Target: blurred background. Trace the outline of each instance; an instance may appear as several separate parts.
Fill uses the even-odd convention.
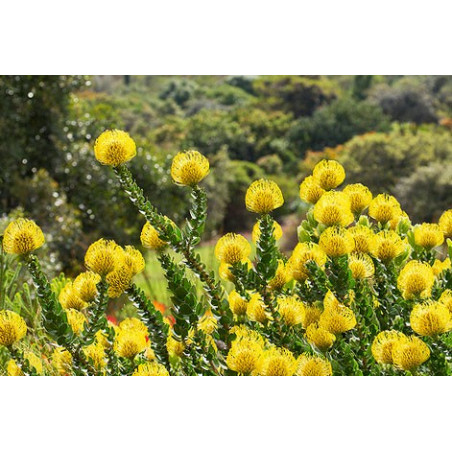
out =
[[[336,158],[344,164],[348,183],[360,181],[375,193],[386,192],[395,195],[414,222],[436,220],[444,210],[452,207],[452,76],[371,76],[0,76],[0,233],[11,218],[28,215],[42,227],[47,239],[46,249],[41,255],[51,277],[63,271],[70,277],[83,269],[83,255],[90,243],[102,237],[139,246],[139,235],[144,222],[122,193],[110,168],[102,167],[93,157],[93,142],[105,128],[127,129],[138,145],[138,155],[129,165],[146,194],[161,211],[179,223],[188,212],[189,201],[186,190],[173,184],[169,172],[172,157],[180,150],[194,148],[209,157],[212,172],[204,183],[209,197],[209,219],[201,254],[214,266],[213,246],[218,235],[234,230],[248,236],[254,217],[247,212],[243,202],[246,189],[253,180],[263,177],[274,179],[282,188],[286,203],[276,214],[284,230],[283,249],[291,250],[296,241],[296,229],[307,208],[298,197],[299,184],[321,158]],[[168,304],[168,294],[154,256],[149,255],[147,269],[139,282],[154,300]]]

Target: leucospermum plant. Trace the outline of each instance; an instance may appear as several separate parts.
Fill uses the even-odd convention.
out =
[[[191,193],[192,205],[185,225],[177,225],[156,208],[138,185],[125,163],[136,155],[135,142],[125,131],[105,131],[95,142],[94,154],[99,162],[112,167],[121,187],[143,217],[141,245],[156,252],[172,296],[172,322],[165,318],[132,279],[146,267],[143,255],[131,246],[121,246],[111,240],[101,239],[89,246],[85,258],[86,271],[66,282],[57,295],[42,270],[36,251],[45,241],[41,230],[32,220],[20,219],[9,224],[2,237],[3,252],[17,255],[24,261],[35,284],[46,343],[33,344],[34,337],[21,315],[9,310],[0,310],[0,343],[10,355],[5,372],[9,375],[123,375],[146,376],[188,375],[316,376],[349,375],[451,375],[450,346],[452,342],[452,210],[446,211],[437,223],[414,225],[395,198],[387,194],[374,195],[362,183],[343,185],[346,178],[345,169],[335,160],[322,160],[300,184],[300,198],[308,207],[306,218],[298,228],[299,242],[288,256],[277,245],[284,231],[271,214],[285,203],[283,193],[274,181],[263,179],[252,182],[244,200],[248,210],[257,216],[251,237],[256,249],[253,257],[251,243],[242,235],[228,232],[218,240],[214,251],[219,263],[219,277],[202,262],[197,247],[202,238],[207,215],[207,197],[200,184],[209,172],[209,161],[196,150],[181,151],[173,159],[171,175],[175,183]],[[127,318],[117,325],[109,322],[106,315],[107,304],[124,293],[137,309],[138,317]],[[193,275],[199,279],[203,293],[193,284]]]

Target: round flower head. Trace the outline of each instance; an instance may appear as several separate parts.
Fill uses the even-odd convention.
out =
[[[162,365],[156,362],[147,363],[141,364],[137,368],[132,375],[135,376],[169,376],[167,369]]]
[[[316,164],[313,170],[313,177],[315,182],[322,188],[326,190],[330,190],[335,188],[343,182],[345,178],[345,173],[344,169],[342,165],[336,161],[332,160],[323,160]]]
[[[229,306],[232,312],[236,315],[245,315],[247,310],[248,304],[246,299],[242,297],[239,293],[234,290],[233,290],[229,293],[228,300]]]
[[[327,226],[347,226],[355,220],[351,208],[351,204],[349,196],[342,192],[331,191],[324,194],[315,205],[313,212],[315,220]]]
[[[441,230],[446,238],[452,238],[452,209],[445,211],[441,216],[439,220],[439,226]]]
[[[106,280],[108,284],[108,289],[107,293],[110,298],[117,298],[125,291],[130,287],[131,281],[134,275],[133,267],[124,263],[123,264],[119,264],[107,275]]]
[[[416,245],[420,246],[428,250],[429,250],[440,245],[444,242],[444,236],[439,225],[435,224],[427,223],[422,223],[424,224],[414,226],[414,238]]]
[[[176,184],[188,186],[194,186],[204,179],[209,173],[209,160],[197,151],[193,150],[189,150],[187,151],[178,153],[173,159],[171,169],[171,176]]]
[[[440,276],[443,272],[451,268],[451,262],[449,258],[447,258],[443,261],[439,261],[441,260],[436,259],[432,267],[432,269],[436,277]]]
[[[169,355],[173,357],[180,357],[184,353],[185,347],[183,343],[174,339],[170,334],[167,339],[167,343],[166,344]]]
[[[106,355],[105,350],[102,344],[103,343],[95,342],[83,348],[83,352],[87,359],[90,359],[97,370],[103,370],[107,365]]]
[[[369,206],[369,216],[373,218],[377,221],[381,223],[386,223],[401,216],[402,210],[398,201],[392,196],[385,194],[379,194],[372,200]]]
[[[371,242],[370,253],[385,263],[397,257],[406,251],[407,247],[407,242],[401,238],[398,234],[393,231],[382,231],[376,234],[375,234]]]
[[[282,320],[286,325],[290,326],[294,326],[302,323],[303,316],[305,308],[302,302],[295,297],[291,296],[281,296],[277,298],[278,313],[280,314]]]
[[[290,376],[294,375],[297,369],[297,361],[289,350],[282,348],[273,347],[265,351],[261,356],[257,368],[257,374],[264,376]]]
[[[101,281],[101,277],[97,274],[93,272],[88,271],[80,274],[76,277],[73,283],[73,288],[78,296],[85,302],[88,303],[92,302],[96,297],[98,293],[97,284]],[[67,306],[69,307],[76,308],[75,306]]]
[[[406,339],[406,337],[403,333],[393,330],[381,332],[376,336],[372,344],[371,348],[372,354],[377,363],[384,364],[393,364],[393,354],[392,354],[394,345],[399,341]]]
[[[86,318],[84,314],[74,309],[67,309],[66,312],[68,322],[73,332],[76,336],[80,336],[84,328],[84,326],[86,322]]]
[[[369,278],[374,275],[375,270],[373,262],[371,258],[367,254],[357,253],[352,253],[349,258],[348,263],[350,269],[355,280],[359,280]]]
[[[72,357],[70,353],[62,347],[58,347],[53,351],[51,359],[53,367],[56,369],[59,375],[67,375],[71,373],[72,361]]]
[[[347,185],[342,191],[349,196],[351,204],[351,209],[354,214],[357,215],[361,214],[364,210],[364,209],[368,207],[372,200],[372,194],[370,190],[365,186],[359,183]]]
[[[338,257],[347,254],[351,253],[354,247],[354,241],[352,235],[346,229],[337,227],[330,227],[325,230],[321,233],[319,241],[319,245],[324,252],[330,257]]]
[[[87,307],[88,305],[80,296],[79,292],[74,286],[73,282],[68,282],[61,290],[59,296],[59,301],[61,305],[64,309],[70,309],[81,310]]]
[[[307,176],[300,185],[299,195],[301,200],[311,204],[315,204],[325,192],[325,190],[317,184],[312,176]]]
[[[252,242],[257,243],[260,237],[260,221],[256,222],[253,228],[252,233]],[[273,221],[273,227],[274,225],[273,233],[273,237],[276,239],[274,240],[278,240],[282,237],[283,233],[281,226],[275,221]]]
[[[130,266],[132,271],[133,275],[136,275],[144,270],[145,266],[145,261],[140,251],[132,246],[126,246],[124,250],[123,261],[126,266]]]
[[[247,316],[250,320],[258,322],[264,324],[270,319],[270,315],[267,311],[264,303],[260,295],[256,293],[252,295],[248,303],[247,310]]]
[[[126,132],[119,130],[107,130],[100,135],[95,142],[94,151],[96,159],[103,164],[115,167],[120,165],[134,158],[136,154],[136,146],[134,141]]]
[[[148,330],[146,326],[142,321],[137,318],[133,317],[130,317],[125,319],[119,323],[119,329],[122,330],[133,330],[139,332],[145,336],[148,336]]]
[[[335,335],[324,329],[318,326],[318,324],[314,322],[309,325],[306,330],[306,338],[309,343],[317,348],[322,351],[325,351],[331,347],[336,339]]]
[[[307,329],[311,324],[318,322],[322,313],[322,311],[319,307],[315,306],[305,306],[303,314],[302,324],[303,328]]]
[[[413,260],[406,264],[400,272],[397,282],[397,285],[402,294],[405,299],[409,299],[415,297],[419,297],[424,298],[430,296],[435,279],[433,271],[429,264]]]
[[[335,296],[330,292],[328,292],[324,300],[324,312],[321,314],[318,326],[334,334],[339,334],[353,329],[356,325],[356,317],[351,309],[339,303]]]
[[[198,329],[209,335],[213,334],[217,327],[217,320],[212,313],[211,310],[207,310],[203,316],[201,318],[198,323]]]
[[[298,281],[305,281],[310,275],[307,263],[316,263],[319,267],[323,268],[326,262],[327,258],[326,254],[317,244],[309,242],[298,243],[295,248],[288,262],[294,279]]]
[[[111,240],[100,239],[89,246],[89,247],[85,255],[85,264],[88,269],[102,276],[105,276],[113,270],[118,260],[123,255],[123,251],[121,247]]]
[[[237,335],[237,339],[233,341],[230,349],[228,353],[226,361],[228,368],[242,375],[248,375],[254,372],[263,353],[264,345],[264,340],[259,334],[253,331],[247,331],[247,332],[238,330],[233,332]]]
[[[160,239],[157,231],[148,221],[143,227],[140,237],[142,245],[146,248],[157,250],[163,249],[168,243]]]
[[[348,232],[352,235],[354,242],[354,247],[353,251],[361,253],[369,253],[374,235],[375,235],[373,231],[369,227],[362,225],[356,225],[348,229]]]
[[[29,368],[33,370],[36,374],[41,375],[43,374],[43,365],[41,359],[32,352],[24,352],[24,359],[28,361]],[[8,376],[23,376],[24,374],[21,368],[17,364],[15,360],[12,359],[8,361],[7,368],[7,372]]]
[[[292,279],[293,271],[290,262],[283,263],[285,262],[282,260],[278,260],[278,266],[275,275],[269,282],[269,288],[272,290],[279,290],[283,288],[285,284],[286,284]]]
[[[219,275],[221,279],[227,280],[235,283],[236,277],[232,274],[231,269],[232,265],[225,262],[221,262],[219,268]],[[247,264],[249,270],[253,269],[252,261],[251,263],[250,259],[246,258],[241,262]]]
[[[219,239],[215,247],[215,256],[220,262],[224,262],[228,264],[233,264],[238,263],[248,258],[251,252],[251,247],[247,240],[242,235],[233,233],[228,233]]]
[[[7,347],[19,341],[26,335],[27,331],[27,327],[25,322],[21,316],[16,313],[12,311],[6,310],[2,310],[0,313],[0,345],[7,346]]]
[[[401,369],[410,371],[414,370],[430,358],[430,350],[426,344],[420,339],[414,336],[398,339],[394,344],[392,353],[394,364]]]
[[[441,294],[441,295],[438,301],[440,303],[446,307],[452,315],[452,290],[448,289]]]
[[[408,215],[405,211],[400,211],[400,215],[396,216],[391,220],[389,221],[389,225],[391,230],[396,230],[401,227],[399,226],[406,225],[407,229],[411,226],[411,221]]]
[[[411,329],[421,336],[435,336],[450,331],[452,328],[452,319],[451,314],[447,307],[440,303],[429,302],[431,303],[420,303],[415,305],[410,316]]]
[[[22,255],[29,253],[41,247],[44,243],[45,239],[41,229],[37,226],[35,222],[27,219],[20,218],[13,221],[5,228],[3,239],[3,248],[6,253]]]
[[[325,359],[319,357],[311,356],[307,354],[303,354],[298,357],[296,376],[332,376],[332,367],[330,362]]]
[[[245,199],[246,207],[249,211],[261,214],[266,214],[283,205],[284,201],[282,193],[280,189],[276,183],[269,180],[261,179],[252,183],[247,190]]]
[[[132,329],[120,329],[120,330],[115,339],[114,345],[114,349],[117,355],[121,357],[128,358],[134,358],[138,354],[144,351],[146,347],[146,336],[140,331]]]

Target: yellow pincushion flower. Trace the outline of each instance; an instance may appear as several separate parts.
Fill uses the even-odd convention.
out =
[[[277,299],[277,308],[282,320],[286,325],[290,326],[294,326],[302,323],[305,308],[302,302],[298,298],[291,296],[279,296]]]
[[[219,239],[215,247],[215,256],[220,262],[224,262],[228,264],[234,264],[242,261],[248,258],[251,252],[251,247],[248,241],[242,235],[233,233],[228,233]]]
[[[393,231],[382,231],[376,234],[375,234],[371,242],[371,247],[370,251],[372,255],[384,262],[387,262],[397,257],[406,251],[408,245],[406,240],[402,239],[398,234]]]
[[[59,301],[61,305],[64,309],[69,309],[82,310],[89,305],[80,297],[79,291],[75,289],[73,282],[68,282],[61,290],[59,296]]]
[[[439,226],[441,230],[446,238],[452,238],[452,209],[445,211],[441,216],[439,220]]]
[[[416,245],[420,246],[428,250],[429,250],[440,245],[444,242],[444,236],[439,225],[435,224],[427,223],[423,223],[415,226],[413,230],[414,234],[414,238]]]
[[[317,184],[312,176],[307,176],[300,185],[299,195],[301,199],[306,202],[311,204],[315,204],[321,197],[325,192],[325,190]]]
[[[429,302],[425,303],[419,303],[414,306],[410,316],[411,329],[421,336],[435,336],[450,331],[452,328],[452,318],[449,309],[442,303]]]
[[[162,365],[156,362],[147,363],[141,364],[137,368],[132,375],[135,376],[169,376],[167,369]]]
[[[401,369],[412,371],[429,359],[430,355],[430,350],[426,344],[420,339],[414,336],[413,336],[400,339],[394,343],[392,354],[394,364]]]
[[[100,135],[95,142],[94,151],[96,159],[102,164],[116,167],[130,160],[136,156],[136,144],[129,134],[120,130],[107,130]]]
[[[330,257],[338,257],[347,254],[351,253],[354,247],[354,241],[353,236],[349,233],[347,229],[337,227],[333,226],[328,228],[324,230],[320,236],[319,245],[326,255]]]
[[[106,278],[108,285],[108,296],[111,298],[117,298],[125,291],[130,287],[131,281],[134,275],[132,266],[124,264],[125,265],[117,265],[114,270],[109,273]]]
[[[84,326],[86,322],[86,318],[84,314],[80,312],[75,309],[67,309],[66,312],[68,322],[74,334],[78,336],[83,332]]]
[[[189,150],[184,152],[179,152],[173,159],[171,169],[171,175],[176,184],[188,186],[194,186],[204,179],[209,174],[209,160],[196,150]]]
[[[297,369],[297,361],[289,350],[282,348],[273,347],[264,351],[259,360],[257,367],[257,374],[264,376],[293,376]]]
[[[87,359],[90,359],[97,370],[103,370],[107,365],[106,355],[105,350],[101,342],[95,342],[83,348],[83,352]]]
[[[330,362],[320,357],[312,356],[307,354],[303,354],[298,357],[296,376],[332,376],[332,367]]]
[[[7,346],[7,347],[19,341],[26,335],[27,331],[27,326],[25,322],[22,317],[18,314],[12,311],[6,310],[0,310],[0,345]]]
[[[302,324],[303,328],[307,329],[311,324],[318,322],[322,313],[322,311],[319,307],[315,306],[305,306],[304,312],[303,313]]]
[[[71,373],[72,361],[72,357],[70,353],[62,347],[58,347],[53,351],[51,359],[52,364],[59,374],[60,375],[67,375]]]
[[[5,228],[3,239],[3,248],[6,253],[22,255],[29,253],[41,247],[45,243],[45,239],[42,230],[37,226],[35,222],[27,219],[20,218],[13,221]]]
[[[395,344],[399,341],[406,339],[406,337],[403,333],[393,330],[388,331],[382,331],[375,337],[371,347],[372,354],[377,363],[384,364],[393,364],[393,348]]]
[[[408,215],[405,211],[401,211],[400,214],[389,221],[389,225],[391,230],[397,230],[397,229],[400,225],[404,223],[408,226],[411,226],[411,222]]]
[[[43,367],[42,360],[38,357],[32,352],[24,352],[24,360],[28,360],[29,368],[39,375],[43,375]],[[14,359],[8,360],[7,368],[7,372],[8,376],[23,376],[24,374],[21,368],[19,367]]]
[[[252,242],[257,243],[260,237],[260,221],[256,222],[253,228],[252,233]],[[273,221],[273,227],[274,225],[273,233],[273,237],[276,239],[274,240],[278,240],[282,237],[283,233],[281,226],[275,221]]]
[[[375,234],[369,227],[362,225],[357,225],[348,229],[348,232],[352,235],[354,242],[354,247],[353,251],[361,253],[369,253],[371,248],[373,238]]]
[[[272,290],[279,290],[283,288],[285,284],[286,284],[292,279],[293,275],[293,271],[290,262],[286,262],[285,264],[283,260],[278,260],[278,266],[275,275],[269,282],[269,288]]]
[[[352,329],[356,326],[356,317],[351,309],[339,303],[335,296],[330,292],[328,292],[324,301],[324,310],[319,319],[319,327],[324,329],[334,334],[338,334],[343,333]]]
[[[146,347],[146,338],[144,334],[140,331],[133,329],[120,329],[119,333],[115,336],[114,349],[117,355],[121,357],[128,358],[132,359],[138,354],[144,351]]]
[[[441,295],[438,301],[438,302],[447,307],[451,314],[452,314],[452,290],[448,289],[441,294]]]
[[[349,258],[348,263],[350,269],[352,273],[353,279],[360,280],[368,278],[374,275],[375,269],[372,259],[366,254],[360,253],[352,253]]]
[[[80,274],[76,277],[73,283],[73,288],[78,296],[85,302],[88,303],[92,302],[96,297],[98,293],[97,284],[101,281],[101,277],[97,274],[93,272],[88,271]],[[67,306],[71,307],[75,308],[75,306]]]
[[[225,262],[221,262],[219,268],[219,275],[221,279],[227,280],[233,282],[235,282],[236,277],[232,274],[231,269],[232,265]],[[247,264],[249,270],[253,268],[253,265],[250,259],[246,258],[241,262]]]
[[[425,263],[413,260],[406,264],[400,272],[397,282],[398,287],[405,299],[409,299],[415,297],[419,297],[424,298],[430,296],[435,279],[433,271],[431,267],[428,263]]]
[[[250,320],[258,322],[263,324],[267,322],[271,318],[270,314],[266,309],[264,302],[259,294],[255,293],[256,294],[252,294],[247,307],[247,316]]]
[[[313,177],[315,182],[322,188],[326,190],[330,190],[335,188],[340,185],[344,181],[345,177],[345,171],[343,167],[339,162],[332,160],[323,160],[316,164],[313,170]]]
[[[132,246],[126,246],[124,250],[123,260],[125,265],[130,266],[132,271],[133,275],[137,275],[143,271],[145,267],[145,261],[141,252]]]
[[[125,319],[119,323],[119,329],[122,330],[134,330],[146,336],[149,334],[146,326],[142,321],[137,318],[133,317],[130,317]]]
[[[439,261],[441,260],[436,259],[432,267],[432,269],[436,277],[440,276],[443,272],[451,268],[451,261],[448,257],[443,261]]]
[[[198,323],[198,329],[202,331],[208,335],[210,335],[216,330],[217,326],[217,320],[214,316],[211,310],[207,310],[203,316],[201,318]]]
[[[228,300],[229,306],[232,312],[236,315],[245,315],[247,310],[248,304],[246,299],[242,297],[239,293],[234,290],[233,290],[229,293]]]
[[[122,258],[124,252],[121,247],[111,240],[100,239],[89,246],[89,247],[85,255],[85,264],[88,269],[102,276],[104,276],[113,271],[115,266],[120,258]]]
[[[169,355],[175,357],[181,357],[185,349],[185,345],[181,342],[175,339],[170,335],[169,335],[167,339],[167,344],[166,344]]]
[[[322,351],[325,351],[331,347],[336,339],[336,336],[328,331],[318,326],[318,324],[314,322],[309,325],[306,330],[306,338],[310,344]]]
[[[398,219],[402,215],[402,210],[398,201],[394,197],[387,194],[379,194],[372,200],[369,206],[369,216],[373,218],[377,221],[381,223],[386,223],[394,219]]]
[[[253,182],[249,187],[246,193],[245,200],[246,207],[249,211],[261,214],[266,214],[283,205],[284,199],[281,190],[275,182],[269,180],[261,179]]]
[[[309,271],[307,264],[314,261],[319,267],[323,268],[327,260],[327,256],[320,246],[314,243],[307,242],[297,244],[288,262],[294,279],[298,281],[305,281],[309,276]]]
[[[313,212],[315,220],[327,226],[347,226],[355,220],[351,208],[351,204],[349,196],[342,192],[331,191],[324,194],[315,205]]]
[[[372,200],[372,194],[370,190],[365,186],[359,183],[347,185],[342,191],[349,196],[351,204],[351,209],[354,214],[358,215],[362,213],[364,209],[368,207]]]
[[[241,375],[248,375],[254,372],[256,369],[263,352],[265,343],[262,337],[256,332],[242,328],[232,331],[238,338],[232,342],[231,347],[228,353],[226,361],[228,368],[236,372]]]
[[[142,245],[146,248],[157,250],[163,249],[168,243],[160,239],[157,231],[148,221],[143,227],[140,237]]]

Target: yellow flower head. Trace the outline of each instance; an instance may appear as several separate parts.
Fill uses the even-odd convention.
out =
[[[75,289],[73,282],[68,282],[61,290],[59,296],[59,301],[61,305],[64,309],[70,309],[81,310],[87,307],[88,304],[80,297],[79,291]]]
[[[325,190],[317,184],[312,176],[309,176],[304,179],[300,185],[299,195],[301,199],[306,202],[311,204],[315,204],[325,192]]]
[[[356,319],[353,311],[349,308],[339,303],[335,296],[329,291],[325,297],[324,302],[324,310],[320,317],[319,323],[319,327],[324,329],[333,334],[339,334],[353,329],[356,325]]]
[[[257,367],[257,374],[264,376],[293,376],[297,369],[297,361],[289,350],[282,348],[271,347],[271,348],[264,351],[259,360]]]
[[[117,298],[125,291],[130,287],[131,281],[134,275],[133,266],[123,263],[123,265],[118,265],[107,275],[106,280],[108,284],[108,296],[111,298]]]
[[[423,223],[414,227],[414,238],[416,245],[420,246],[428,250],[429,250],[440,245],[444,242],[444,236],[439,225],[435,224],[427,223]]]
[[[184,152],[179,152],[173,159],[171,169],[171,175],[175,183],[179,185],[194,186],[204,179],[209,174],[209,160],[196,150],[189,150]]]
[[[70,353],[62,347],[58,347],[53,351],[51,359],[53,367],[58,371],[59,375],[67,375],[71,373],[72,361],[72,357]]]
[[[167,369],[162,365],[156,362],[151,362],[149,363],[140,364],[136,370],[134,371],[133,376],[169,376]]]
[[[298,357],[296,376],[332,376],[332,367],[330,362],[320,357],[312,356],[307,354],[303,354]]]
[[[377,221],[381,223],[385,223],[390,221],[394,219],[398,219],[402,214],[402,210],[398,201],[392,196],[385,194],[379,194],[372,200],[369,206],[369,216],[373,218]]]
[[[126,266],[130,266],[132,271],[133,275],[137,275],[143,271],[145,267],[145,261],[141,252],[132,246],[126,246],[124,250],[123,261]]]
[[[282,193],[280,189],[276,183],[270,180],[260,179],[252,183],[247,190],[245,199],[246,207],[249,211],[261,214],[266,214],[283,205],[284,201]]]
[[[41,359],[31,352],[24,352],[24,357],[27,361],[28,359],[29,367],[32,369],[39,375],[43,375],[43,365]],[[8,376],[23,376],[24,374],[21,368],[19,367],[14,359],[8,360],[7,368],[7,372]]]
[[[142,245],[146,248],[157,250],[163,249],[168,243],[160,239],[157,230],[148,222],[143,226],[140,238]]]
[[[372,259],[366,254],[360,253],[352,253],[349,257],[348,264],[351,271],[354,279],[359,280],[369,278],[374,275],[375,269]]]
[[[297,244],[288,262],[294,279],[298,281],[305,281],[309,276],[309,270],[307,266],[308,262],[315,262],[319,267],[323,268],[327,260],[327,256],[320,246],[314,243],[306,242]]]
[[[260,237],[260,221],[256,222],[253,228],[252,233],[252,242],[257,243]],[[275,221],[273,221],[273,227],[274,225],[273,233],[273,237],[276,239],[274,240],[278,240],[282,237],[283,233],[281,226]]]
[[[429,359],[430,355],[430,350],[426,344],[422,340],[414,336],[413,336],[400,339],[395,342],[392,352],[394,364],[401,369],[412,371]]]
[[[325,351],[331,347],[336,339],[335,335],[324,329],[318,326],[318,324],[314,322],[309,325],[306,330],[306,338],[310,344],[322,351]]]
[[[66,312],[68,322],[74,334],[78,336],[81,334],[84,328],[84,324],[86,323],[86,318],[84,314],[79,311],[75,309],[67,309]]]
[[[327,226],[347,226],[355,220],[351,208],[351,204],[349,196],[342,192],[331,191],[325,193],[314,206],[313,212],[315,220]]]
[[[185,347],[183,343],[175,339],[170,335],[169,335],[167,339],[167,344],[166,344],[168,352],[172,357],[181,357],[185,349]]]
[[[111,240],[100,239],[89,246],[89,247],[85,255],[85,264],[88,269],[102,276],[104,276],[111,272],[114,268],[119,259],[123,257],[124,252],[121,247]]]
[[[16,313],[12,311],[6,310],[0,310],[0,345],[6,346],[10,346],[16,342],[20,341],[27,333],[27,327],[25,322],[21,316]]]
[[[133,330],[139,332],[145,336],[149,334],[146,326],[142,321],[137,318],[133,317],[130,317],[125,319],[119,323],[119,329],[122,330]]]
[[[431,267],[428,263],[425,263],[413,260],[406,264],[400,272],[397,282],[398,287],[405,299],[409,299],[415,297],[419,297],[424,298],[430,296],[435,279],[433,271]]]
[[[441,260],[436,259],[432,267],[432,269],[436,277],[440,276],[446,270],[451,268],[451,261],[448,257],[443,261],[439,261]]]
[[[372,200],[372,194],[370,190],[365,186],[359,183],[347,185],[342,191],[349,196],[351,203],[351,209],[354,214],[358,215],[362,213],[364,209],[368,207]]]
[[[259,294],[255,293],[256,294],[252,294],[247,307],[247,316],[250,320],[265,324],[270,318],[270,313],[266,309],[264,302]]]
[[[22,255],[29,253],[41,247],[45,243],[45,239],[42,230],[37,226],[35,222],[27,219],[20,218],[9,223],[4,232],[3,243],[3,248],[6,253]]]
[[[80,299],[87,303],[93,302],[98,293],[97,284],[101,281],[101,277],[97,274],[93,272],[88,271],[80,274],[76,277],[73,283],[73,288]],[[67,306],[68,308],[71,307],[77,309],[75,306]]]
[[[421,336],[435,336],[450,331],[452,328],[452,319],[450,311],[444,304],[436,302],[429,302],[425,303],[418,303],[413,307],[410,317],[411,329]]]
[[[116,335],[114,345],[114,349],[117,355],[121,357],[130,358],[134,358],[138,354],[144,351],[146,347],[146,336],[140,331],[133,329],[120,329],[118,334]]]
[[[290,262],[286,262],[285,264],[283,260],[278,260],[278,266],[275,275],[269,282],[269,288],[272,290],[278,290],[283,288],[285,284],[286,284],[292,279],[293,271]]]
[[[362,225],[358,224],[348,229],[348,232],[352,235],[354,242],[354,247],[353,251],[361,253],[369,253],[371,248],[372,241],[375,234],[369,227]]]
[[[318,322],[322,313],[322,311],[319,307],[315,306],[305,306],[303,314],[302,324],[303,328],[307,329],[311,324]]]
[[[439,226],[441,230],[446,238],[452,238],[452,209],[445,211],[441,216],[439,220]]]
[[[136,154],[136,144],[129,134],[120,130],[107,130],[98,137],[95,143],[94,150],[96,159],[103,164],[115,167],[120,165],[134,158]]]
[[[248,258],[251,252],[251,247],[248,241],[242,235],[233,233],[228,233],[219,239],[215,247],[215,256],[220,262],[224,262],[228,264],[234,264],[242,261]]]
[[[210,335],[216,330],[217,326],[217,320],[214,316],[211,310],[207,310],[203,316],[201,318],[198,323],[198,329],[202,331],[206,334]]]
[[[351,253],[354,247],[354,241],[353,237],[347,229],[336,227],[330,227],[325,230],[321,233],[319,241],[319,245],[324,252],[330,257],[338,257],[347,254]]]
[[[391,230],[397,230],[397,229],[402,223],[406,223],[407,225],[411,226],[411,222],[408,215],[405,211],[400,211],[400,215],[396,216],[391,220],[389,221],[389,225]]]
[[[239,293],[234,290],[233,290],[229,293],[228,300],[229,306],[232,312],[236,315],[245,315],[247,310],[248,304],[246,299],[242,297]]]
[[[98,371],[106,367],[107,363],[105,350],[102,344],[103,343],[95,342],[83,348],[83,352],[87,359],[92,360],[94,366]]]
[[[384,262],[387,262],[391,260],[404,253],[408,247],[406,240],[401,239],[399,235],[393,231],[382,231],[376,234],[375,234],[371,242],[371,246],[370,250],[372,255]]]
[[[256,332],[242,329],[233,332],[237,335],[237,339],[233,341],[226,360],[228,368],[242,375],[248,375],[255,371],[259,361],[263,353],[264,345],[264,339]]]
[[[277,299],[278,312],[280,315],[284,323],[289,326],[294,326],[302,323],[305,308],[302,302],[297,298],[293,296],[279,296]]]
[[[447,307],[451,314],[452,314],[452,290],[448,289],[441,294],[441,295],[438,301],[438,302]]]
[[[326,190],[330,190],[335,188],[340,185],[344,181],[345,177],[345,171],[342,165],[336,161],[332,160],[323,160],[316,164],[313,170],[313,177],[315,182],[322,188]]]
[[[406,339],[406,337],[403,333],[393,330],[388,331],[383,331],[378,334],[375,338],[372,344],[371,348],[372,354],[377,363],[384,364],[393,364],[393,348],[395,344],[399,341]]]
[[[221,262],[219,268],[219,275],[221,279],[227,280],[233,282],[235,282],[235,276],[232,274],[231,269],[232,265],[225,262]],[[253,268],[253,265],[250,259],[246,258],[241,262],[247,264],[249,270]]]

